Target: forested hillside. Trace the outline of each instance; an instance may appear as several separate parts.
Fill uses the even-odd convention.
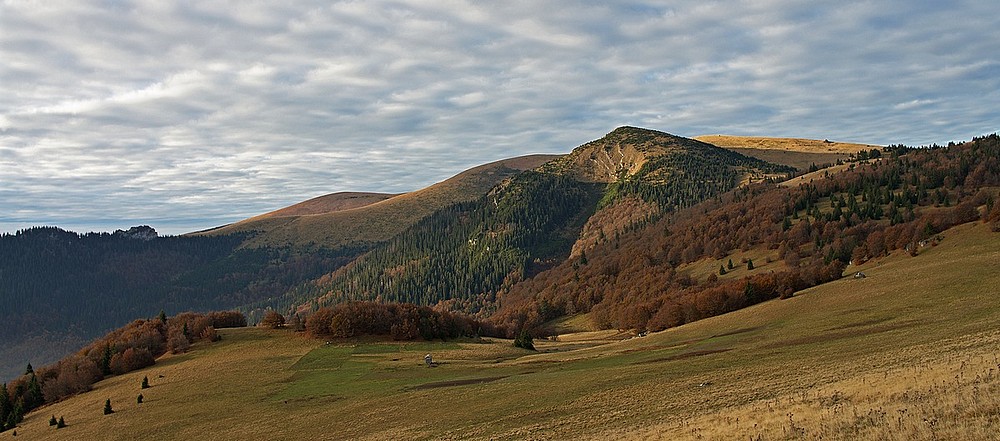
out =
[[[936,234],[951,226],[981,219],[1000,229],[1000,204],[995,203],[1000,179],[1000,139],[994,134],[961,144],[914,149],[898,146],[859,155],[861,161],[838,173],[824,173],[796,187],[762,184],[744,187],[598,244],[586,253],[586,258],[567,261],[499,294],[500,311],[492,318],[501,325],[536,328],[547,320],[566,314],[590,311],[599,326],[625,329],[658,330],[745,307],[768,299],[791,296],[795,291],[840,277],[846,267],[902,249],[916,257],[922,248],[937,245]]]
[[[646,129],[622,127],[563,156],[528,156],[481,166],[424,190],[355,206],[336,206],[334,213],[353,221],[336,228],[317,224],[300,231],[306,216],[278,216],[265,221],[297,219],[296,228],[275,230],[288,237],[265,232],[185,237],[159,237],[147,227],[111,234],[77,234],[53,228],[36,228],[0,237],[0,317],[9,325],[0,331],[5,375],[13,375],[28,361],[46,363],[110,329],[155,313],[240,308],[254,322],[269,308],[288,313],[305,313],[346,301],[407,302],[476,314],[481,319],[501,310],[493,319],[504,329],[517,330],[563,314],[593,310],[601,325],[656,329],[736,308],[777,295],[770,285],[780,284],[782,292],[836,278],[857,242],[836,241],[837,229],[864,224],[909,222],[925,214],[895,199],[912,197],[902,186],[913,180],[908,168],[887,183],[863,184],[863,190],[825,187],[822,181],[795,189],[775,190],[773,183],[789,176],[792,170],[698,141]],[[733,255],[743,267],[737,252],[763,246],[781,254],[782,265],[798,269],[786,279],[735,279],[736,271],[710,279],[684,266]],[[933,176],[914,188],[921,203],[959,204],[964,193]],[[920,157],[901,147],[885,153],[890,157],[851,172],[889,166],[900,158]],[[782,238],[768,228],[778,228],[783,235],[806,228],[807,244],[799,236]],[[329,249],[314,241],[332,235],[339,237]],[[990,177],[990,168],[958,173]],[[283,240],[299,245],[276,245]],[[712,291],[713,302],[703,300]]]
[[[267,306],[284,309],[303,304],[318,306],[359,299],[426,304],[445,303],[452,308],[485,315],[493,310],[496,293],[567,259],[584,226],[595,212],[627,199],[640,198],[652,207],[644,218],[635,220],[642,222],[725,192],[747,179],[763,179],[768,176],[783,176],[791,170],[696,141],[650,130],[622,126],[599,140],[578,147],[570,154],[541,166],[535,171],[521,172],[493,188],[489,194],[475,201],[456,204],[439,211],[344,268],[296,290]]]
[[[150,227],[139,227],[115,233],[80,234],[44,226],[0,236],[0,318],[5,324],[0,330],[0,376],[7,378],[21,370],[28,361],[38,365],[52,361],[84,342],[137,318],[154,316],[161,310],[171,313],[192,310],[226,309],[282,294],[289,288],[346,263],[358,253],[345,248],[336,252],[320,249],[306,251],[287,248],[239,249],[245,237],[238,235],[207,237],[157,237]]]

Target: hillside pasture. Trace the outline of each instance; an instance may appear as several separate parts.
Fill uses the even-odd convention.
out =
[[[923,248],[915,258],[901,252],[848,269],[866,271],[867,279],[845,278],[800,292],[790,299],[773,301],[642,337],[614,330],[565,334],[552,341],[535,340],[539,353],[513,348],[509,341],[492,339],[409,343],[362,340],[323,342],[282,330],[244,329],[222,330],[222,342],[196,347],[188,354],[162,358],[155,366],[98,383],[93,391],[30,413],[17,433],[30,439],[317,439],[987,439],[1000,432],[997,348],[1000,341],[1000,235],[975,222],[944,231],[939,245]],[[135,400],[144,374],[152,381],[141,406]],[[64,416],[69,427],[58,430],[46,424],[51,416]],[[584,326],[585,316],[568,319],[566,329]],[[117,412],[106,416],[100,410],[109,397]],[[426,367],[423,356],[433,355],[437,367]]]

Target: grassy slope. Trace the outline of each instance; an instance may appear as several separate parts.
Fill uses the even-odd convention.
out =
[[[250,218],[242,222],[250,222],[267,218],[291,216],[313,215],[358,208],[375,203],[397,196],[397,194],[351,192],[340,192],[321,196],[274,211]]]
[[[228,330],[222,342],[160,361],[156,366],[97,384],[95,390],[30,414],[17,433],[36,439],[162,439],[205,438],[214,433],[233,439],[319,438],[425,439],[468,438],[632,438],[783,439],[795,437],[837,439],[984,439],[1000,430],[996,348],[1000,340],[1000,297],[1000,235],[981,225],[965,225],[945,232],[942,244],[923,249],[918,257],[897,255],[863,266],[869,277],[859,280],[847,278],[799,293],[792,299],[767,303],[648,336],[619,341],[624,336],[608,331],[562,336],[559,342],[537,342],[544,353],[533,355],[504,343],[324,344],[276,331]],[[149,375],[154,387],[145,392],[146,404],[134,404],[141,376]],[[70,427],[57,431],[46,425],[50,415],[64,415]],[[431,369],[422,366],[422,356],[430,351],[442,365]],[[103,401],[111,397],[118,413],[101,416]]]
[[[861,150],[881,149],[881,146],[854,143],[830,142],[809,139],[716,135],[704,135],[693,138],[732,150],[742,154],[773,163],[792,166],[800,170],[807,170],[811,164],[821,165],[827,163],[834,164],[838,159],[847,160],[851,154],[856,153]]]
[[[494,162],[470,169],[451,178],[421,190],[403,194],[359,207],[318,214],[271,217],[260,216],[206,232],[206,234],[224,234],[237,232],[256,231],[263,232],[247,243],[252,246],[296,244],[304,245],[317,244],[335,247],[356,242],[375,242],[387,240],[436,210],[457,202],[471,200],[484,194],[497,183],[517,172],[534,168],[559,156],[553,155],[531,155]]]
[[[744,148],[768,150],[779,150],[795,152],[812,153],[855,153],[861,150],[881,149],[881,146],[866,144],[814,140],[810,139],[743,136],[717,135],[704,135],[693,138],[700,141],[710,143],[722,147]]]

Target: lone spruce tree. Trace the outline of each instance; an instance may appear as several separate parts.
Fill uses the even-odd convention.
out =
[[[526,330],[521,330],[517,337],[515,339],[513,345],[517,347],[533,351],[536,350],[533,344],[533,340],[530,333]]]
[[[104,415],[108,415],[114,413],[114,411],[112,408],[110,400],[111,399],[107,399],[103,410],[104,414]]]
[[[150,387],[149,384],[148,376],[144,376],[144,377],[141,383],[141,389],[147,389]]]

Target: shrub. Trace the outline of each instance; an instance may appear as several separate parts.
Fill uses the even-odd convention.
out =
[[[237,311],[221,311],[217,312],[214,312],[207,314],[211,321],[212,326],[218,329],[224,328],[247,327],[246,317],[241,313]]]
[[[201,332],[200,337],[202,339],[207,340],[211,342],[215,342],[221,340],[221,337],[216,330],[214,326],[208,326]]]
[[[110,361],[110,368],[112,373],[118,375],[140,369],[155,364],[154,356],[145,348],[128,348],[123,352],[117,353],[113,355]]]
[[[167,347],[170,352],[174,354],[185,353],[190,347],[190,342],[187,336],[184,335],[182,331],[176,331],[171,334],[167,342]]]
[[[277,312],[273,310],[268,310],[259,324],[259,326],[272,329],[277,329],[281,327],[285,324],[285,320],[284,316]]]

